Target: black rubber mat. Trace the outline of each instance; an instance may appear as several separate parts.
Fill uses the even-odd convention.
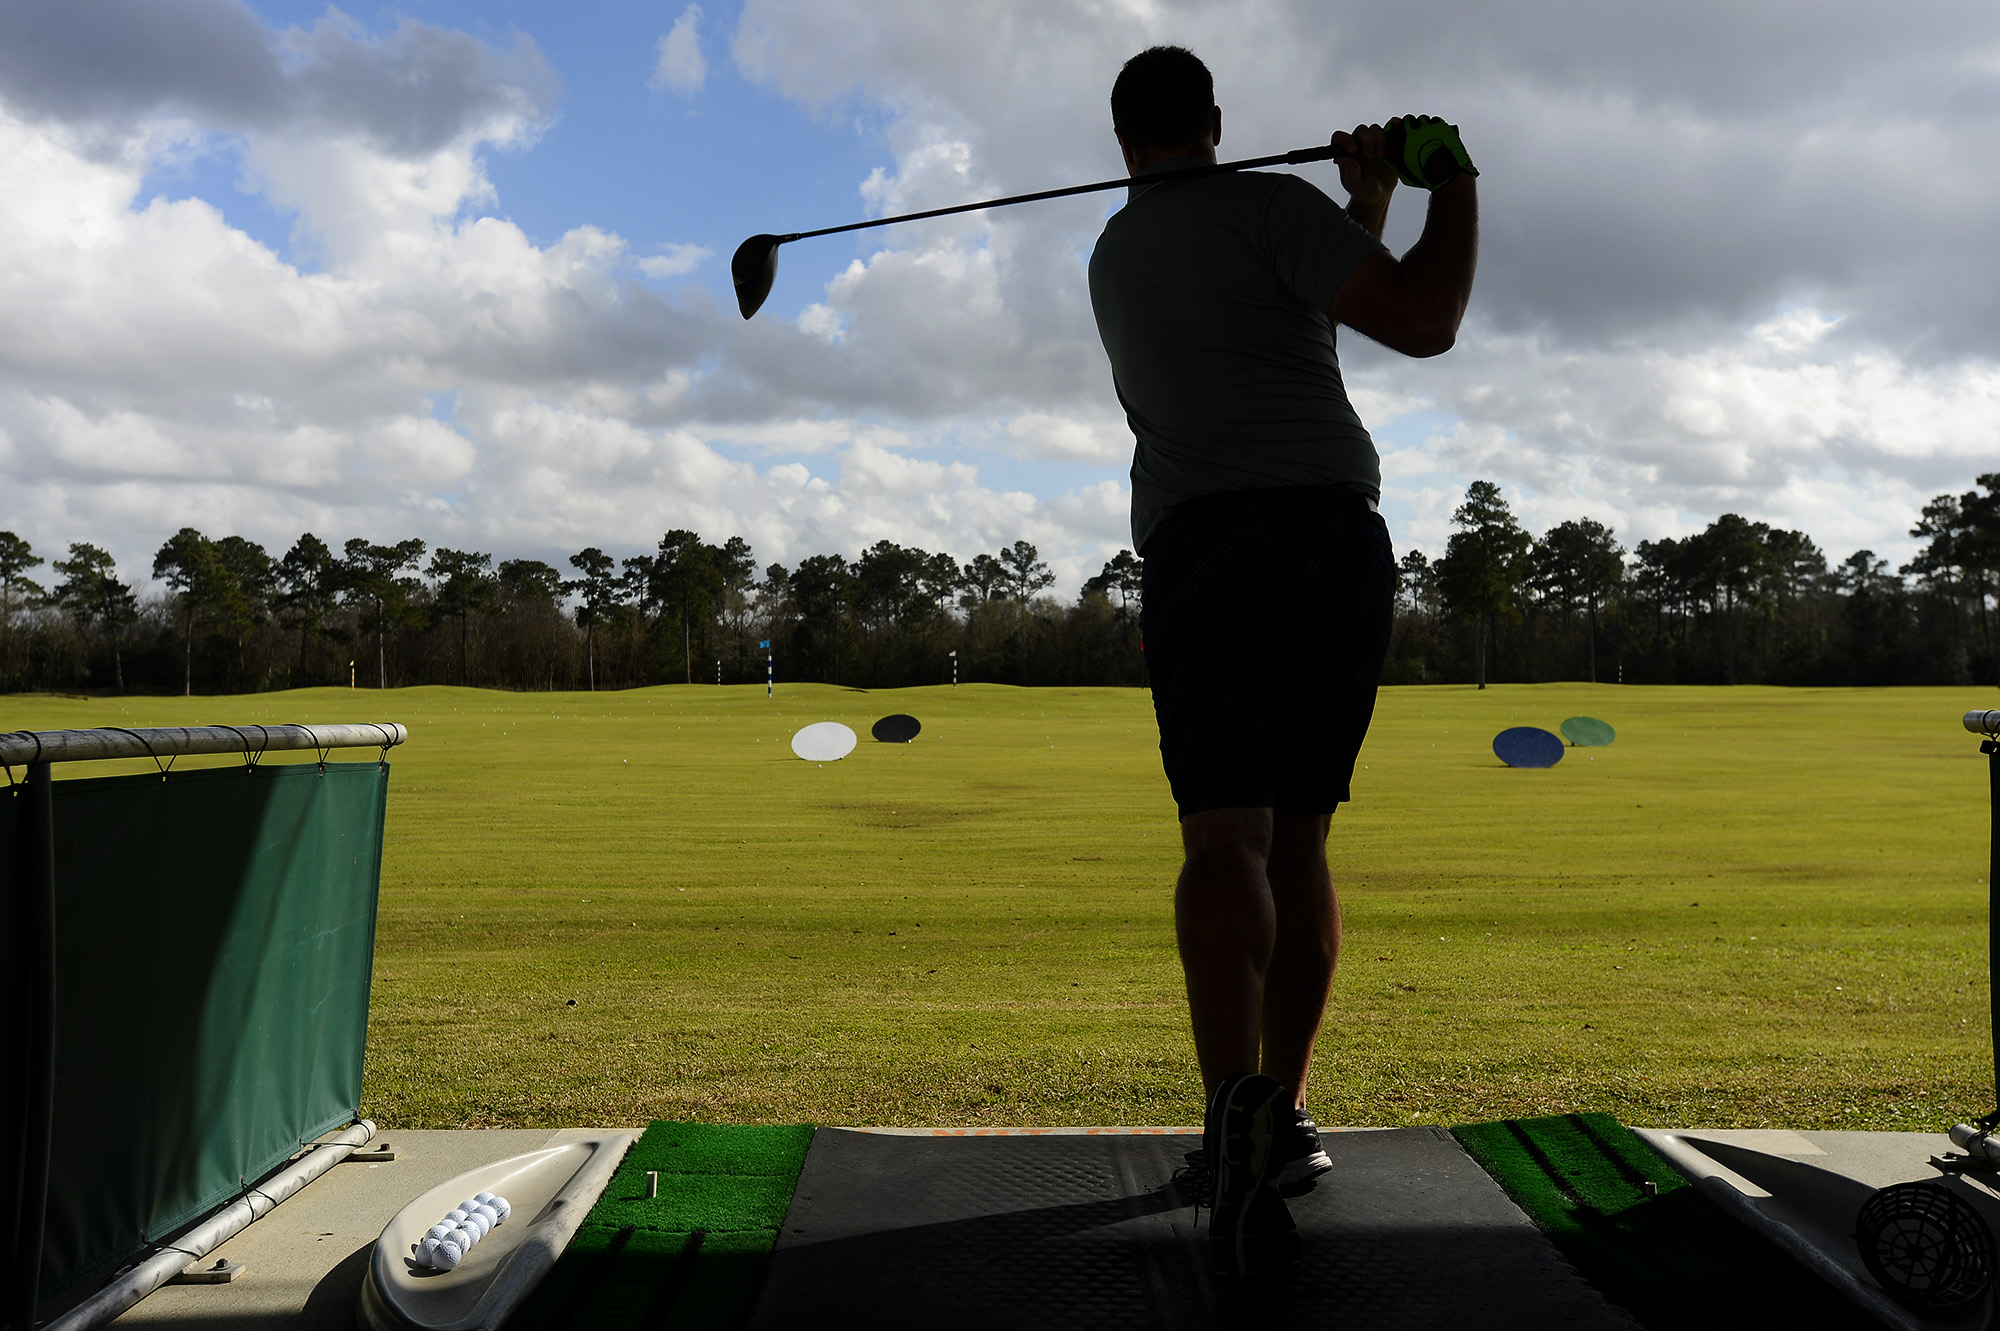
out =
[[[1636,1328],[1637,1324],[1586,1284],[1446,1131],[1416,1128],[1323,1135],[1335,1168],[1311,1194],[1290,1201],[1306,1247],[1301,1277],[1270,1306],[1244,1308],[1209,1279],[1206,1218],[1172,1177],[1197,1137],[1154,1135],[919,1137],[822,1129],[813,1141],[751,1325],[757,1331],[786,1331],[803,1326],[931,1329],[1188,1328],[1245,1325],[1434,1329]]]

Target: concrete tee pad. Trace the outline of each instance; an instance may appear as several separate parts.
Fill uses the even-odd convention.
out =
[[[372,1144],[394,1146],[399,1157],[390,1163],[343,1162],[208,1255],[203,1266],[220,1259],[245,1263],[242,1278],[223,1285],[168,1285],[150,1295],[111,1324],[118,1328],[144,1326],[226,1327],[231,1331],[353,1331],[363,1278],[377,1238],[396,1213],[421,1194],[472,1169],[513,1156],[603,1134],[592,1129],[462,1131],[383,1131]]]

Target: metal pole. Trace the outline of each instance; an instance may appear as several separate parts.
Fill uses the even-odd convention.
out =
[[[1989,738],[1982,743],[1982,751],[1989,757],[1989,797],[1991,816],[1989,855],[1989,985],[1995,1060],[1995,1115],[2000,1117],[2000,971],[1996,971],[1994,963],[2000,956],[2000,882],[1995,881],[2000,875],[2000,742]]]
[[[1995,1109],[1980,1121],[1980,1128],[1989,1133],[2000,1126],[2000,880],[2000,815],[2000,710],[1974,710],[1963,715],[1962,724],[1966,731],[1983,737],[1980,751],[1989,758],[1989,803],[1991,823],[1989,849],[1989,1001],[1995,1063]]]
[[[53,1127],[56,1020],[56,973],[52,769],[48,761],[30,762],[22,807],[24,860],[19,903],[20,949],[19,1011],[21,1028],[19,1186],[15,1201],[10,1311],[13,1326],[21,1331],[32,1331],[38,1303]]]
[[[406,742],[409,731],[399,723],[314,725],[216,726],[127,730],[109,729],[0,733],[0,762],[8,765],[95,760],[203,754],[240,754],[250,761],[267,752],[380,747],[386,749]]]
[[[767,698],[773,696],[774,680],[773,657],[767,653]]]
[[[324,1143],[264,1180],[231,1205],[206,1217],[191,1229],[176,1235],[171,1246],[161,1245],[158,1251],[139,1259],[91,1297],[49,1325],[44,1331],[86,1331],[106,1324],[261,1217],[267,1216],[281,1203],[374,1138],[376,1128],[372,1120],[364,1120]]]

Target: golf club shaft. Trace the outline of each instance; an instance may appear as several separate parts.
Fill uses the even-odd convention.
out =
[[[1233,162],[1208,164],[1141,177],[1129,176],[1098,182],[934,209],[897,216],[874,219],[775,237],[781,243],[808,238],[1003,206],[1103,191],[1117,188],[1283,164],[1295,165],[1331,159],[1336,151],[1331,144]]]

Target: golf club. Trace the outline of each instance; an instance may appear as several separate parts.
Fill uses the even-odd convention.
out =
[[[796,240],[971,211],[1127,187],[1143,180],[1145,184],[1282,164],[1295,165],[1330,159],[1337,154],[1330,144],[1273,155],[1225,163],[1206,164],[1139,178],[1126,176],[1094,183],[1030,193],[783,235],[760,234],[745,240],[732,257],[731,270],[740,310],[746,320],[753,316],[769,295],[776,275],[778,246]]]

